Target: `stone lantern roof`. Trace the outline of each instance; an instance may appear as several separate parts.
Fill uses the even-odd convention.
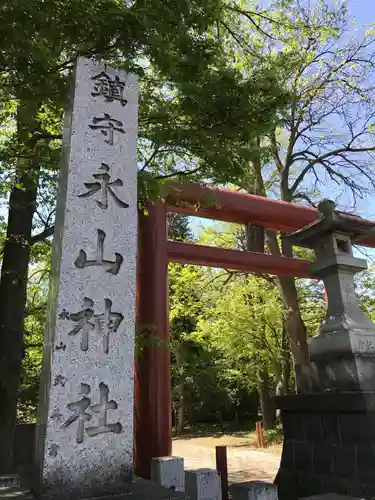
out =
[[[359,243],[364,238],[375,233],[375,223],[371,223],[364,221],[359,217],[341,213],[335,210],[335,204],[330,200],[323,200],[317,207],[320,215],[317,220],[295,232],[287,234],[284,238],[289,240],[295,245],[302,247],[315,249],[320,239],[332,233],[336,233],[348,236],[353,243]]]
[[[320,214],[317,220],[295,232],[285,235],[284,238],[288,240],[293,244],[297,246],[314,249],[317,261],[310,266],[310,270],[311,274],[323,277],[331,273],[333,268],[349,271],[353,274],[367,268],[367,264],[365,260],[354,257],[352,250],[352,243],[360,243],[361,240],[375,233],[375,223],[370,223],[358,217],[334,211],[335,203],[329,200],[324,200],[318,206],[318,210]]]

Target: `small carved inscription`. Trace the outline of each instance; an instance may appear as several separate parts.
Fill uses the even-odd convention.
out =
[[[95,200],[99,207],[103,209],[108,209],[108,193],[112,196],[116,204],[122,208],[128,208],[129,206],[126,202],[122,201],[116,194],[112,188],[112,187],[117,186],[123,186],[123,181],[119,178],[114,181],[110,182],[109,166],[105,163],[101,163],[101,167],[98,168],[102,172],[91,175],[99,182],[85,182],[84,185],[89,190],[85,193],[78,195],[78,197],[85,198],[90,197],[94,195],[99,191],[101,192],[101,200]]]
[[[107,385],[103,381],[99,385],[99,393],[100,395],[98,404],[91,405],[91,398],[87,397],[90,393],[91,389],[90,385],[86,384],[81,384],[79,394],[83,396],[80,400],[70,403],[66,406],[73,413],[61,427],[65,428],[77,421],[76,443],[83,443],[85,432],[85,423],[92,420],[93,414],[98,414],[98,425],[86,428],[86,434],[91,437],[106,433],[122,433],[122,426],[120,422],[112,423],[107,423],[107,414],[108,410],[115,410],[118,406],[114,400],[109,400],[109,390]],[[87,410],[91,410],[90,414]]]
[[[109,351],[109,338],[111,334],[116,332],[123,319],[123,314],[116,312],[112,312],[112,302],[109,298],[104,299],[104,313],[94,314],[94,303],[92,299],[85,297],[83,303],[83,309],[77,312],[69,314],[66,310],[66,319],[76,322],[78,324],[68,333],[71,337],[81,332],[81,351],[87,351],[89,346],[89,334],[94,331],[103,338],[103,350],[106,355]]]
[[[104,113],[104,117],[94,117],[92,123],[89,127],[94,130],[96,129],[100,130],[105,137],[109,137],[104,141],[109,145],[113,146],[114,142],[114,136],[115,132],[123,133],[124,135],[125,131],[123,127],[123,123],[119,120],[112,118],[108,113]]]
[[[53,386],[57,386],[60,385],[65,388],[66,378],[60,374],[56,376],[54,380]]]
[[[375,341],[372,341],[368,339],[366,340],[359,340],[358,348],[360,352],[364,353],[365,354],[370,354],[370,353],[374,354],[375,352]]]
[[[58,316],[59,319],[68,319],[69,316],[66,310],[64,308]]]
[[[50,417],[52,420],[55,420],[60,421],[61,420],[63,416],[59,409],[57,408],[55,408],[51,414]]]
[[[62,341],[57,345],[56,345],[54,349],[57,351],[61,351],[59,350],[65,351],[66,347],[66,346]],[[60,317],[63,312],[59,315],[60,320],[61,319]],[[65,311],[64,309],[63,311]]]
[[[93,260],[88,260],[87,255],[85,251],[81,249],[77,258],[74,263],[75,267],[81,269],[86,267],[95,266],[100,266],[104,268],[106,272],[112,274],[117,275],[120,269],[123,259],[122,255],[116,252],[115,253],[115,261],[108,261],[103,259],[104,253],[104,241],[106,237],[105,232],[99,228],[97,231],[97,247],[96,258]]]
[[[57,444],[53,443],[52,443],[49,448],[48,454],[52,457],[56,457],[58,453],[58,450],[59,446]]]
[[[119,77],[115,76],[112,80],[103,70],[101,73],[93,77],[92,76],[93,83],[93,90],[91,94],[94,97],[99,96],[103,96],[106,101],[112,102],[115,100],[120,102],[123,107],[127,104],[127,100],[123,98],[123,94],[125,87],[125,82],[120,81]]]

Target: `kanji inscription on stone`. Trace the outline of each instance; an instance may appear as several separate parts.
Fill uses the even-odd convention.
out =
[[[88,396],[91,390],[90,385],[81,383],[79,394],[83,397],[75,402],[68,403],[67,407],[72,413],[70,417],[62,424],[62,428],[68,427],[75,422],[77,422],[77,426],[76,443],[82,443],[86,432],[87,436],[91,437],[107,433],[119,433],[123,430],[120,422],[110,423],[107,422],[107,414],[109,410],[116,410],[118,405],[114,400],[109,401],[109,391],[108,387],[105,383],[101,382],[99,386],[100,403],[91,405],[91,400]],[[85,428],[85,423],[92,420],[93,414],[97,414],[98,425]]]
[[[63,416],[59,409],[57,408],[56,407],[50,415],[50,418],[54,420],[60,421],[63,417]]]
[[[62,424],[62,428],[68,427],[72,424],[77,421],[77,430],[76,439],[77,443],[82,443],[84,438],[85,422],[91,420],[92,415],[86,411],[89,407],[91,403],[91,399],[86,396],[90,394],[91,389],[90,385],[86,384],[81,384],[80,390],[78,391],[82,398],[76,401],[68,403],[67,407],[72,413],[70,417]]]
[[[96,129],[100,130],[103,135],[108,138],[103,141],[112,146],[114,145],[114,137],[116,132],[123,134],[125,133],[123,126],[123,122],[119,120],[112,118],[108,113],[104,113],[104,117],[94,117],[92,120],[92,124],[89,125],[90,128],[95,130]]]
[[[56,375],[53,385],[56,386],[61,385],[59,386],[65,387],[66,379],[65,377],[60,374],[58,375]]]
[[[119,272],[123,259],[122,255],[116,252],[115,253],[115,261],[108,261],[104,259],[104,243],[106,236],[105,232],[99,228],[97,231],[97,250],[95,259],[91,260],[87,260],[87,255],[85,251],[81,249],[77,258],[74,263],[76,267],[81,269],[86,267],[95,266],[100,266],[107,272],[115,275]]]
[[[53,443],[52,443],[49,449],[49,455],[52,457],[56,457],[58,453],[59,446],[57,444]]]
[[[114,181],[110,181],[109,166],[103,162],[99,168],[102,172],[91,174],[98,182],[85,182],[84,184],[88,191],[79,195],[80,198],[85,198],[93,196],[100,191],[100,200],[95,200],[98,206],[103,209],[108,209],[108,194],[112,197],[115,203],[122,208],[128,208],[129,206],[126,202],[122,201],[113,190],[113,187],[118,186],[123,186],[123,181],[118,178]]]
[[[44,500],[74,500],[121,494],[124,490],[124,482],[131,481],[133,466],[133,417],[137,226],[137,137],[138,85],[136,76],[86,58],[79,58],[75,68],[70,97],[64,122],[62,159],[60,173],[47,314],[43,364],[36,434],[37,460],[39,472],[36,476],[35,493]]]
[[[60,313],[59,318],[62,319],[70,320],[78,324],[68,333],[70,336],[74,336],[81,332],[81,341],[80,346],[82,351],[87,351],[89,347],[89,339],[90,333],[95,333],[103,338],[103,352],[108,355],[109,349],[109,339],[111,334],[117,332],[118,329],[123,319],[123,315],[121,313],[112,311],[112,302],[109,298],[104,299],[104,312],[102,313],[95,314],[94,309],[94,302],[92,299],[85,297],[83,301],[83,305],[81,310],[75,313],[70,313],[65,309]]]
[[[375,342],[372,341],[368,339],[364,340],[359,340],[359,342],[358,347],[361,352],[365,354],[373,354],[375,351]]]
[[[65,351],[66,347],[66,346],[61,340],[60,343],[54,347],[55,351]]]
[[[115,76],[113,79],[106,73],[104,71],[92,77],[93,83],[93,90],[90,94],[95,97],[100,96],[104,96],[106,100],[110,102],[115,101],[119,101],[123,107],[127,104],[127,100],[123,97],[125,86],[125,82],[120,80],[119,76]]]
[[[98,414],[98,423],[99,425],[87,428],[87,434],[91,437],[110,432],[116,433],[120,433],[122,430],[122,426],[120,422],[112,423],[107,423],[107,413],[109,410],[113,410],[117,409],[117,404],[114,400],[108,401],[109,395],[109,390],[107,385],[102,382],[99,384],[100,402],[92,406],[91,407],[92,412]]]
[[[96,331],[103,337],[103,352],[108,355],[109,349],[109,339],[111,334],[117,332],[119,326],[123,320],[123,315],[118,312],[112,312],[112,301],[107,298],[104,300],[105,308],[103,313],[94,315]]]

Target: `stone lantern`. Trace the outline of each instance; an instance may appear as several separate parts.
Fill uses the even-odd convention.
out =
[[[353,256],[352,243],[357,242],[375,231],[375,225],[358,224],[360,219],[341,215],[335,212],[333,202],[326,200],[319,204],[320,217],[313,223],[285,237],[294,245],[314,249],[316,262],[310,266],[310,273],[323,279],[328,299],[328,306],[326,316],[315,337],[311,339],[309,346],[310,359],[312,363],[309,373],[300,374],[300,392],[311,392],[332,390],[341,391],[375,391],[375,324],[363,313],[358,304],[354,284],[354,275],[368,267],[365,260]]]
[[[366,261],[353,256],[352,244],[363,240],[375,232],[375,224],[335,211],[333,202],[326,200],[319,205],[319,216],[315,222],[285,237],[294,245],[313,249],[317,260],[310,266],[310,273],[322,278],[327,292],[328,304],[326,316],[314,338],[309,343],[310,365],[296,368],[298,383],[298,393],[275,397],[276,407],[281,410],[284,438],[283,450],[280,468],[275,480],[280,500],[294,500],[318,494],[333,493],[368,499],[375,497],[375,324],[368,319],[358,305],[354,288],[354,274],[367,268]]]

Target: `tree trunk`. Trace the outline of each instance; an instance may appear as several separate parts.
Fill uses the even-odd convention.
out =
[[[304,366],[309,364],[309,357],[307,339],[307,331],[301,316],[295,280],[293,277],[280,277],[278,279],[279,286],[285,309],[285,327],[288,333],[294,365],[300,365]],[[281,252],[277,241],[276,234],[272,231],[267,231],[267,244],[272,255],[281,256]],[[288,243],[284,242],[282,255],[292,257],[292,246]]]
[[[9,472],[13,467],[13,450],[15,431],[18,392],[20,377],[20,371],[24,346],[23,340],[24,328],[24,313],[26,305],[26,295],[31,237],[33,217],[36,207],[38,172],[39,167],[34,149],[30,143],[29,133],[35,130],[35,121],[36,107],[31,108],[20,104],[17,115],[18,125],[17,133],[20,151],[22,156],[31,156],[33,160],[18,160],[15,183],[10,195],[7,231],[3,252],[0,287],[0,438],[0,473]]]
[[[177,434],[182,434],[184,430],[185,413],[184,402],[184,385],[181,383],[179,386],[179,392],[180,396],[178,409],[177,420],[176,428]]]
[[[263,422],[263,426],[264,430],[267,430],[273,428],[275,422],[276,416],[276,409],[273,402],[272,398],[270,394],[269,381],[269,374],[267,369],[263,368],[258,370],[258,392],[259,396]]]
[[[282,380],[283,394],[287,394],[289,392],[290,378],[291,371],[290,360],[290,349],[289,344],[288,337],[285,324],[283,328],[282,339]]]
[[[185,389],[183,380],[180,379],[178,383],[178,402],[176,411],[175,415],[176,417],[175,428],[177,434],[181,434],[184,430],[185,416],[185,412],[184,395]],[[170,334],[170,338],[172,347],[174,352],[176,367],[180,373],[184,358],[183,345],[175,338],[174,333],[171,327]],[[180,374],[179,378],[182,376]]]
[[[278,277],[278,283],[285,310],[285,327],[289,337],[290,347],[296,375],[296,384],[298,387],[298,375],[300,366],[302,372],[310,366],[307,339],[307,331],[301,316],[295,280],[293,277]],[[283,241],[281,253],[275,231],[266,230],[267,240],[267,245],[271,254],[275,256],[293,256],[293,247],[289,242]],[[260,158],[253,161],[254,177],[254,185],[253,190],[254,194],[265,197],[267,196],[262,174],[262,164]],[[282,201],[291,202],[289,194],[288,177],[289,167],[283,170],[283,165],[278,163],[279,159],[275,159],[278,170],[283,172],[280,184]],[[260,141],[257,137],[257,144],[260,148]],[[252,240],[248,235],[248,242]],[[253,241],[257,237],[253,236]]]

